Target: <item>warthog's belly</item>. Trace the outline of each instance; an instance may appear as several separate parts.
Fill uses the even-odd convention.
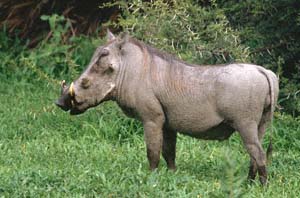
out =
[[[180,132],[180,133],[193,137],[200,139],[211,140],[218,140],[220,141],[228,139],[233,133],[236,130],[232,128],[232,127],[225,123],[222,123],[205,131],[199,132]]]

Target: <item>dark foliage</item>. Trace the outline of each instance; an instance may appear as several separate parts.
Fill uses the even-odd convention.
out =
[[[49,15],[56,14],[64,17],[71,23],[71,27],[65,36],[74,36],[82,33],[90,35],[95,33],[97,29],[104,28],[100,25],[105,21],[110,20],[116,20],[116,16],[118,15],[118,9],[114,8],[110,8],[100,9],[99,6],[110,1],[108,0],[88,0],[84,1],[76,0],[34,0],[2,0],[0,3],[0,25],[1,27],[5,26],[11,35],[16,33],[19,38],[30,38],[30,46],[36,45],[41,39],[45,37],[45,33],[49,34],[47,36],[51,36],[50,28],[47,22],[40,19],[42,15]]]

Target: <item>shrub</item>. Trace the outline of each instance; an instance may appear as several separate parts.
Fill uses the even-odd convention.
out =
[[[131,0],[126,3],[123,1],[117,1],[114,3],[107,3],[102,6],[106,7],[113,6],[118,6],[122,14],[117,22],[109,22],[108,25],[113,25],[118,28],[129,31],[131,34],[140,39],[163,50],[175,53],[181,58],[190,62],[195,62],[201,64],[216,64],[237,61],[248,61],[249,51],[245,46],[241,45],[238,33],[229,27],[229,23],[222,10],[213,5],[209,8],[197,6],[192,0],[180,1],[173,0],[167,1],[160,0],[147,2],[136,0]]]
[[[47,21],[50,27],[50,34],[34,48],[30,49],[23,45],[19,39],[14,39],[8,36],[6,31],[4,29],[0,36],[4,38],[1,42],[1,48],[0,57],[4,57],[1,63],[0,68],[7,77],[22,79],[33,82],[33,81],[42,80],[47,81],[50,83],[58,83],[60,78],[64,78],[68,80],[74,79],[79,74],[89,61],[95,48],[101,43],[101,39],[95,38],[91,38],[84,36],[64,37],[65,33],[69,31],[70,25],[69,21],[62,16],[54,14],[50,16],[43,15],[40,19]]]

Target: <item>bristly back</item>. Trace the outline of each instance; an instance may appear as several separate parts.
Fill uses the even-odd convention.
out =
[[[143,42],[133,38],[130,38],[130,42],[136,45],[142,50],[146,49],[148,53],[152,56],[155,55],[167,61],[168,62],[173,63],[175,60],[175,62],[179,62],[190,66],[196,66],[198,65],[191,64],[179,59],[176,55],[170,54],[166,52],[164,52],[147,44],[146,44]]]

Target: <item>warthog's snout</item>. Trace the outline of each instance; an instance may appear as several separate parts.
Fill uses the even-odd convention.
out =
[[[70,110],[70,108],[67,104],[69,99],[68,96],[69,95],[62,95],[60,98],[55,101],[55,104],[63,110],[66,111]]]
[[[72,115],[76,115],[84,112],[84,110],[83,110],[78,109],[78,106],[82,104],[82,103],[77,102],[75,98],[74,85],[75,84],[71,83],[70,86],[67,86],[64,80],[61,83],[61,94],[60,98],[55,101],[55,104],[63,110],[65,111],[69,111],[70,109],[70,114]]]
[[[63,110],[66,111],[70,110],[72,107],[72,97],[74,97],[73,84],[73,83],[69,86],[67,86],[64,80],[61,83],[61,94],[60,98],[55,101],[55,104]]]

